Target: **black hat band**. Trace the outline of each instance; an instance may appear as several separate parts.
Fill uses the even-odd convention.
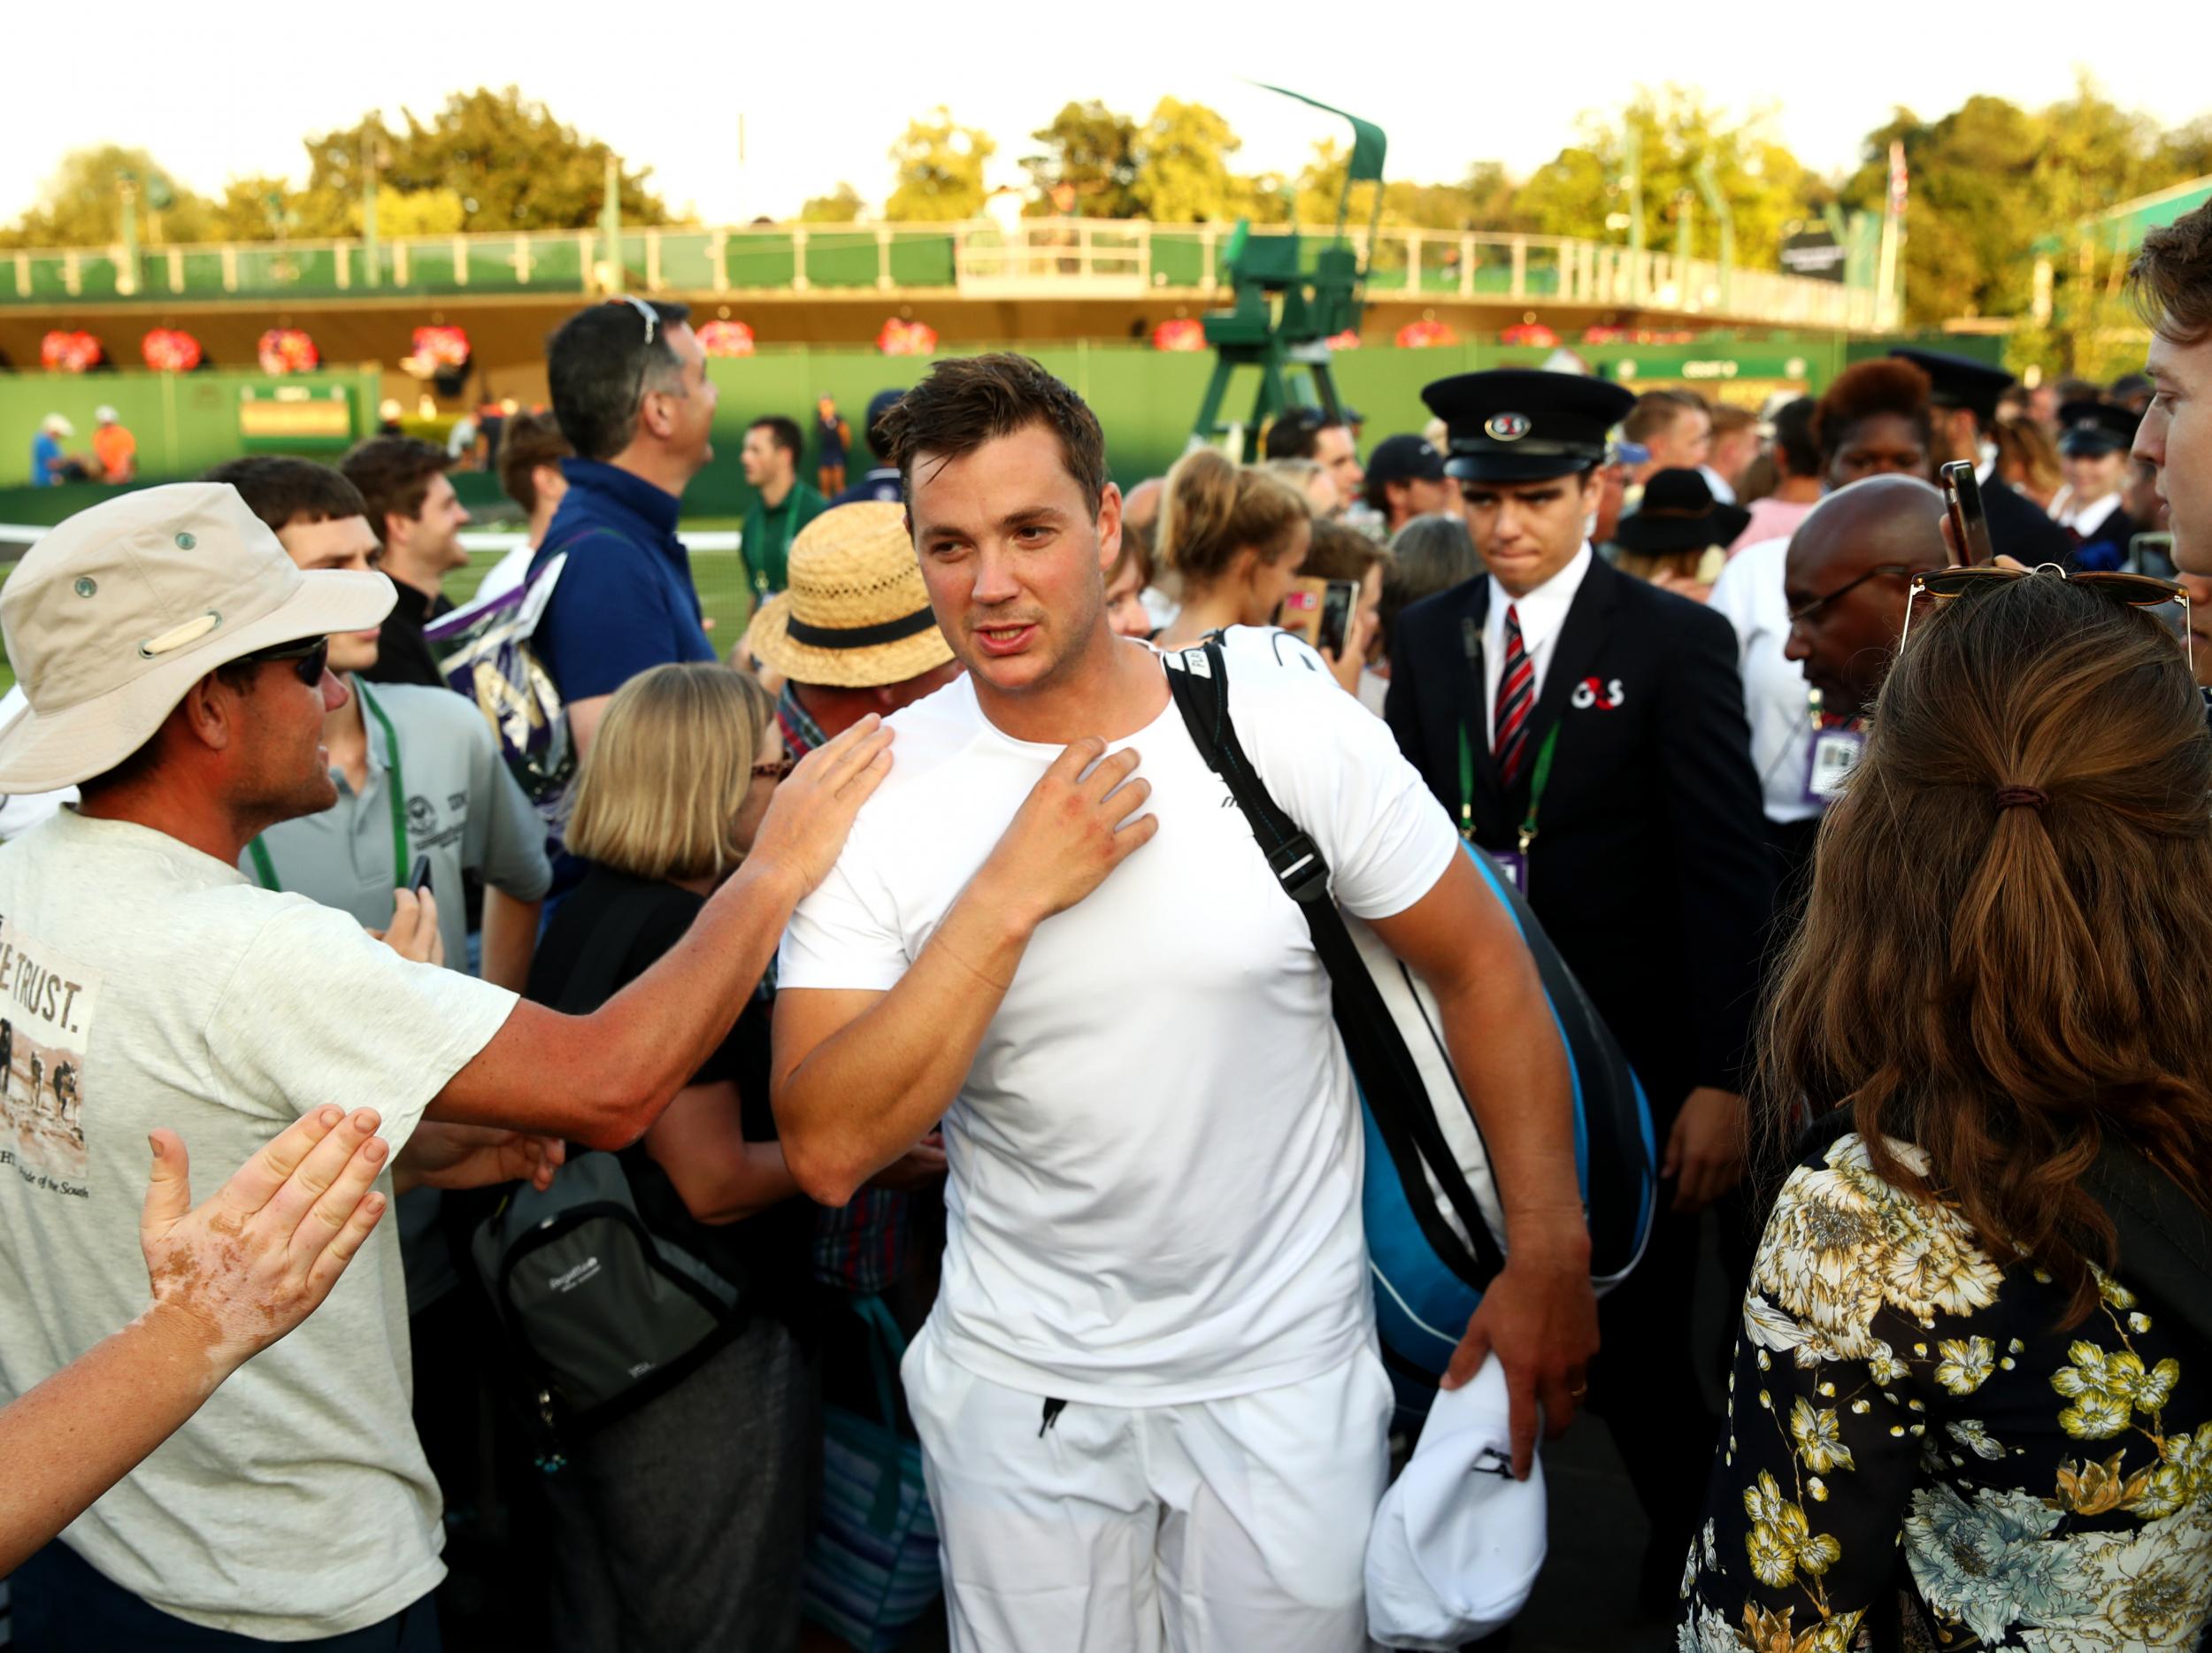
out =
[[[1470,439],[1452,441],[1451,452],[1455,455],[1491,456],[1510,454],[1545,457],[1577,457],[1603,454],[1604,443],[1576,442],[1541,440],[1481,441]]]
[[[787,619],[786,632],[791,641],[806,646],[839,650],[872,647],[898,642],[924,632],[936,623],[933,609],[926,608],[897,619],[855,628],[831,628],[814,626],[793,618]]]

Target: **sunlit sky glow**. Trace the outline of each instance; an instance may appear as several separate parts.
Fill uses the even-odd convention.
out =
[[[1141,117],[1164,93],[1212,104],[1246,139],[1238,170],[1294,170],[1337,123],[1246,83],[1276,81],[1374,119],[1391,135],[1390,176],[1448,181],[1485,158],[1525,174],[1571,139],[1576,115],[1669,81],[1700,88],[1727,109],[1772,111],[1777,134],[1816,170],[1849,168],[1862,136],[1900,104],[1934,115],[1981,90],[2035,106],[2067,95],[2080,67],[2111,97],[2170,126],[2212,111],[2203,63],[2212,28],[2199,0],[2097,10],[2040,0],[1981,8],[1702,0],[1702,4],[1194,5],[1188,0],[1122,0],[1107,6],[967,0],[955,5],[707,5],[388,8],[240,0],[208,7],[111,0],[90,42],[24,48],[0,111],[0,219],[29,206],[66,150],[108,141],[149,149],[184,184],[210,194],[242,173],[303,175],[303,135],[350,124],[368,109],[434,111],[450,89],[513,82],[652,173],[668,204],[717,223],[787,214],[844,179],[875,205],[889,190],[887,148],[910,117],[941,103],[1000,140],[990,181],[1018,183],[1029,135],[1068,99],[1094,96]],[[746,165],[738,164],[739,111],[746,117]],[[42,13],[66,37],[66,10]]]

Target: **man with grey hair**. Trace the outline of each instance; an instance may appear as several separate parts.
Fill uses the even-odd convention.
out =
[[[712,457],[710,433],[718,396],[685,305],[624,296],[587,309],[570,318],[548,341],[548,374],[554,413],[576,457],[561,462],[569,487],[531,565],[534,579],[556,556],[567,558],[532,640],[539,659],[561,693],[578,753],[588,750],[609,698],[626,680],[657,665],[717,658],[703,627],[687,550],[676,534],[683,491]]]

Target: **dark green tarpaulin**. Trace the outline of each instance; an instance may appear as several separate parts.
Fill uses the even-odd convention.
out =
[[[1257,83],[1261,88],[1291,98],[1348,120],[1354,131],[1354,142],[1348,164],[1348,182],[1382,181],[1387,139],[1381,128],[1346,111],[1293,90],[1264,83]]]

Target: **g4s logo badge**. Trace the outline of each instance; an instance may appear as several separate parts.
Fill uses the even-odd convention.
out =
[[[1624,703],[1625,696],[1621,680],[1614,679],[1609,681],[1590,676],[1578,682],[1572,692],[1571,705],[1578,709],[1599,708],[1614,709]]]

